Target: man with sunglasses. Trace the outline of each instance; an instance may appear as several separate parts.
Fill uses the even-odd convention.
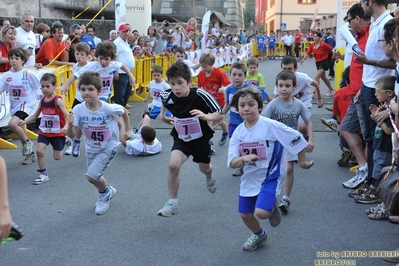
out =
[[[383,39],[383,30],[384,26],[392,17],[386,7],[386,0],[362,0],[361,5],[364,15],[372,17],[364,54],[354,54],[355,60],[364,64],[362,78],[362,84],[359,92],[353,100],[356,104],[357,114],[359,118],[363,138],[367,144],[367,159],[366,163],[362,162],[358,162],[359,166],[355,176],[349,180],[343,183],[343,187],[355,189],[367,179],[373,177],[373,140],[376,123],[371,117],[371,113],[369,107],[373,104],[378,105],[378,101],[375,95],[375,85],[377,80],[381,77],[390,75],[394,75],[395,61],[387,57],[384,52],[379,41]],[[374,194],[360,194],[363,192],[354,190],[353,195],[358,203],[375,203],[377,199]],[[379,114],[384,121],[387,118],[388,114],[386,112]],[[352,139],[348,139],[348,135],[343,132],[345,139],[353,145]],[[353,18],[348,15],[348,21]],[[355,152],[351,147],[352,152]],[[351,25],[354,23],[352,20]]]
[[[30,56],[24,66],[35,66],[39,68],[43,66],[40,64],[36,64],[35,59],[36,36],[35,35],[33,31],[34,23],[34,17],[29,13],[24,13],[21,17],[21,26],[16,29],[17,31],[16,38],[17,36],[16,47],[20,47],[24,49],[25,50],[27,50],[30,55]]]

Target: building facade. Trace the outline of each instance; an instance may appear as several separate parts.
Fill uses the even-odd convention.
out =
[[[313,29],[317,28],[319,22],[321,28],[334,28],[336,24],[336,16],[338,9],[338,0],[266,0],[266,9],[264,21],[265,29],[269,31],[274,30],[274,31],[285,30],[291,30],[301,29],[302,32],[309,29],[314,18],[318,20],[314,25]],[[357,3],[360,1],[352,0],[353,4]]]

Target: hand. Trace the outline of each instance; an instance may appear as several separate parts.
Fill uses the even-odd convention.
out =
[[[25,125],[26,124],[25,120],[22,120],[22,118],[18,124],[20,126]]]
[[[195,116],[202,120],[206,120],[207,115],[202,112],[202,111],[195,109],[194,109],[190,111],[190,114]]]
[[[337,52],[333,52],[332,58],[335,59],[341,59],[342,55],[339,51]]]
[[[254,162],[258,161],[258,156],[255,154],[251,154],[243,156],[242,160],[245,162],[243,163]]]
[[[226,87],[222,86],[223,87],[219,88],[218,92],[220,93],[224,93],[226,89]]]
[[[72,110],[68,115],[67,121],[68,119],[68,124],[73,125],[74,121],[74,116]]]
[[[300,166],[302,169],[308,169],[312,167],[315,163],[313,160],[309,162],[305,162],[305,164]]]
[[[39,69],[43,67],[41,63],[35,63],[35,67]]]
[[[0,244],[2,240],[8,238],[11,228],[12,222],[11,215],[8,207],[2,211],[0,211]]]
[[[118,81],[119,79],[119,73],[117,72],[116,71],[113,77],[113,80]]]
[[[174,118],[172,117],[165,117],[166,123],[172,125],[174,125]]]
[[[129,77],[129,81],[132,87],[135,87],[135,84],[136,80],[134,76],[130,73]]]
[[[381,124],[382,122],[386,120],[389,116],[388,112],[385,110],[380,110],[382,111],[378,111],[373,115],[371,116],[373,120]]]
[[[354,53],[352,54],[354,55],[356,60],[362,63],[367,64],[369,63],[369,61],[365,54],[358,54],[358,55]]]
[[[69,88],[61,87],[57,87],[56,90],[60,91],[62,94],[67,95],[68,89]]]
[[[143,101],[145,104],[147,102],[147,98],[144,98]]]
[[[66,50],[69,50],[71,46],[71,42],[69,38],[64,41],[66,48]]]
[[[306,152],[308,153],[312,153],[314,148],[314,144],[313,141],[308,141],[308,146],[306,148]]]
[[[300,62],[301,66],[302,65],[304,61],[303,58]]]

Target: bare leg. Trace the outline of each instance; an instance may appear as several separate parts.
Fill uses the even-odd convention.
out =
[[[294,162],[288,162],[287,172],[285,181],[284,182],[284,196],[288,196],[289,197],[292,190],[294,179]]]
[[[254,234],[261,231],[262,229],[260,225],[259,220],[253,215],[255,214],[240,214],[241,217],[244,223]]]
[[[9,122],[8,125],[10,129],[11,130],[17,135],[20,140],[22,144],[25,144],[27,139],[27,135],[25,126],[20,126],[19,124],[21,120],[16,116],[12,116],[12,117]]]
[[[38,142],[37,145],[37,160],[39,168],[39,170],[42,170],[46,168],[46,165],[44,155],[45,150],[48,145],[44,143]]]
[[[179,174],[181,167],[183,164],[188,158],[185,154],[178,150],[172,150],[170,160],[168,168],[167,180],[169,196],[170,199],[177,199],[178,191],[180,182],[180,178]]]
[[[340,132],[345,139],[352,153],[355,157],[358,163],[359,167],[360,167],[364,166],[367,162],[364,152],[363,146],[361,138],[357,135],[349,132],[347,131],[340,131]]]
[[[102,193],[106,190],[107,182],[105,178],[103,177],[101,177],[99,181],[98,181],[94,179],[89,176],[86,176],[88,181],[96,187],[100,193]]]

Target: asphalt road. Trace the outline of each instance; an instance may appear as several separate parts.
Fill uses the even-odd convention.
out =
[[[309,170],[295,168],[295,182],[291,198],[291,212],[283,217],[279,227],[272,228],[267,221],[261,221],[268,233],[268,239],[265,245],[252,252],[243,252],[242,247],[250,233],[241,220],[237,210],[239,178],[232,176],[226,165],[228,143],[224,146],[217,146],[216,154],[212,158],[218,189],[213,195],[208,192],[205,185],[205,177],[200,173],[196,164],[189,159],[182,169],[179,196],[179,214],[170,218],[158,217],[157,212],[168,198],[166,183],[166,174],[172,140],[169,135],[170,127],[159,120],[152,122],[165,149],[159,155],[143,158],[127,156],[120,146],[118,156],[105,172],[105,177],[118,190],[107,213],[101,216],[94,215],[94,206],[97,196],[94,187],[87,182],[84,176],[86,168],[84,155],[77,158],[66,156],[57,162],[52,159],[52,153],[49,147],[46,156],[50,181],[38,186],[31,185],[37,174],[37,163],[25,167],[20,164],[23,158],[19,149],[11,150],[0,150],[8,165],[9,183],[9,195],[13,219],[25,232],[24,238],[17,242],[8,243],[0,247],[0,265],[184,265],[312,265],[319,259],[326,263],[335,257],[351,265],[393,265],[378,258],[370,258],[369,251],[392,251],[399,247],[398,226],[387,221],[375,221],[368,218],[363,211],[371,206],[359,204],[347,195],[348,190],[342,187],[341,183],[353,177],[348,168],[339,167],[336,162],[340,157],[337,134],[325,128],[320,122],[320,117],[329,117],[331,113],[314,105],[311,111],[315,132],[315,151],[307,157],[316,161],[315,166]],[[268,92],[272,93],[273,80],[280,69],[280,59],[260,62],[260,70],[265,78]],[[132,103],[131,120],[133,127],[137,124],[145,103]],[[314,78],[315,68],[313,60],[308,60],[298,69]],[[362,251],[366,253],[347,253],[348,257],[341,257],[345,251]],[[216,130],[215,140],[220,139],[221,131]],[[333,99],[324,99],[327,105]],[[324,83],[321,91],[326,92]]]

